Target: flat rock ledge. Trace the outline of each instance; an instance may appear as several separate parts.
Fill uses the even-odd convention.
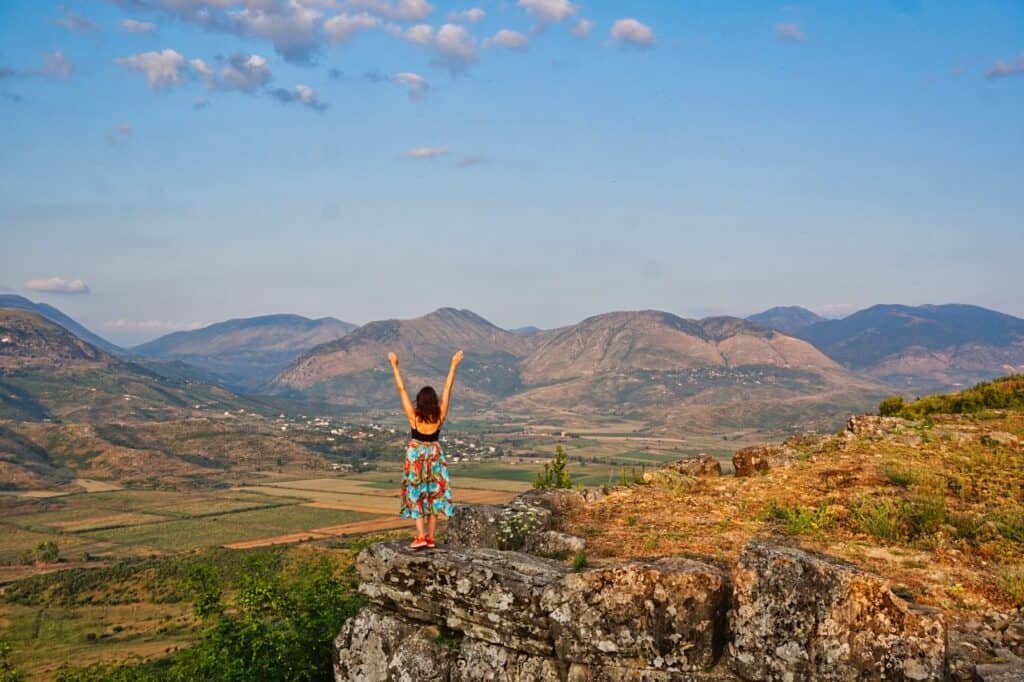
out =
[[[713,563],[679,557],[621,562],[573,572],[562,563],[521,553],[482,548],[443,548],[422,552],[411,551],[402,543],[379,543],[364,550],[356,560],[361,592],[370,603],[345,625],[335,643],[335,680],[496,680],[531,681],[720,680],[945,680],[946,628],[940,613],[905,603],[874,576],[838,560],[765,541],[749,544],[732,574]]]

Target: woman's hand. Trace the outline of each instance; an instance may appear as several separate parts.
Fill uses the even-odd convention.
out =
[[[399,360],[397,354],[393,352],[389,352],[388,358],[392,367],[397,368],[399,365]]]
[[[452,367],[457,367],[462,361],[464,357],[464,353],[461,349],[453,355],[451,363]]]

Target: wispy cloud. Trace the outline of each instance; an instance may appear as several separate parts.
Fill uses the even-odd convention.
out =
[[[395,25],[388,28],[391,33],[407,41],[431,50],[435,56],[435,63],[447,69],[454,74],[462,71],[470,65],[478,61],[476,41],[464,27],[458,24],[446,23],[435,31],[429,24],[418,24],[403,30]]]
[[[798,24],[792,23],[778,23],[774,25],[774,32],[777,39],[783,41],[801,43],[806,41],[806,36]]]
[[[1020,76],[1024,75],[1024,55],[1018,58],[1017,63],[1008,62],[1001,60],[996,61],[995,64],[986,71],[984,75],[986,79],[993,80],[1007,77]]]
[[[44,63],[42,73],[53,78],[66,79],[70,78],[74,72],[74,67],[68,58],[59,50],[55,50],[44,55]]]
[[[424,160],[433,159],[442,156],[448,152],[447,148],[443,147],[419,147],[408,151],[406,154],[407,157],[414,160]]]
[[[492,37],[485,40],[483,44],[485,48],[495,47],[522,50],[528,47],[529,41],[527,36],[519,32],[507,29],[501,29]]]
[[[333,43],[342,43],[347,42],[357,33],[375,28],[381,24],[380,18],[365,12],[355,14],[343,13],[332,17],[324,22],[324,29]]]
[[[411,72],[402,72],[394,75],[391,80],[407,90],[410,99],[419,99],[423,97],[429,89],[429,84],[427,80],[418,74]]]
[[[87,17],[70,8],[65,8],[62,13],[61,17],[55,20],[55,23],[74,33],[90,33],[98,31],[99,26]]]
[[[181,323],[159,320],[135,320],[119,319],[105,322],[101,325],[105,328],[109,329],[133,332],[156,332],[187,331],[199,329],[208,325],[200,322]]]
[[[483,9],[476,7],[465,10],[451,12],[448,16],[450,21],[460,22],[477,23],[483,19],[486,15],[486,13]]]
[[[576,22],[573,26],[571,30],[574,35],[579,38],[587,38],[593,30],[594,24],[591,20],[583,18]]]
[[[42,279],[32,279],[25,282],[24,288],[32,291],[44,293],[74,295],[85,295],[91,293],[89,286],[82,279],[75,279],[71,280],[58,277],[53,277]]]
[[[154,33],[157,28],[155,24],[150,22],[140,21],[133,19],[125,19],[120,22],[122,29],[130,33],[142,35],[148,35]]]
[[[271,73],[266,58],[256,54],[241,53],[225,58],[219,58],[219,72],[201,59],[194,59],[189,62],[193,72],[212,90],[231,91],[239,91],[251,94],[269,82],[271,78]]]
[[[624,18],[614,22],[611,31],[611,35],[614,40],[621,44],[628,44],[640,47],[651,47],[657,42],[652,28],[634,18]]]
[[[361,9],[383,17],[406,21],[421,21],[431,14],[434,8],[427,0],[399,0],[397,4],[386,0],[343,0],[340,4],[345,7],[355,9]]]

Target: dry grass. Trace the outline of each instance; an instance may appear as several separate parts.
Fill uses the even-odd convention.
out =
[[[993,419],[950,418],[919,428],[917,432],[879,441],[835,438],[802,461],[749,478],[662,479],[659,484],[617,488],[603,500],[586,508],[565,521],[566,530],[587,537],[591,558],[692,554],[735,562],[743,546],[755,536],[778,533],[803,546],[842,557],[908,588],[918,601],[965,613],[977,609],[1008,608],[1024,601],[1024,452],[1011,446],[996,446],[981,436],[990,431],[1024,434],[1024,414],[1008,413]]]

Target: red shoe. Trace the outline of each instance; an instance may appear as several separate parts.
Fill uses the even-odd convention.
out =
[[[429,537],[425,539],[426,541],[426,547],[432,549],[436,548],[436,546],[434,538],[430,537]]]
[[[409,548],[414,550],[424,548],[430,546],[427,538],[421,537],[416,537],[409,546]]]

